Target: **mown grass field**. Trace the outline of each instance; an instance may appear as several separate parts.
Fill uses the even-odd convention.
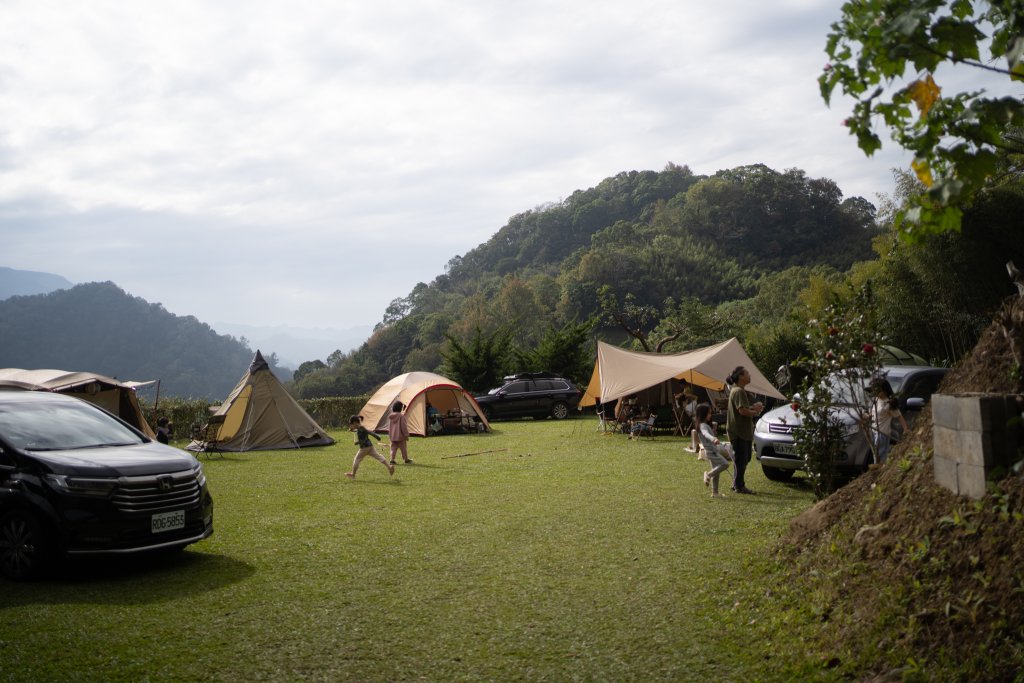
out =
[[[684,438],[663,436],[637,442],[598,433],[593,418],[562,421],[498,422],[494,433],[411,440],[412,465],[398,465],[394,478],[376,461],[365,459],[357,481],[345,479],[354,450],[349,432],[333,432],[338,444],[327,448],[233,454],[203,460],[216,503],[214,536],[179,554],[154,560],[77,562],[65,565],[54,578],[25,584],[0,581],[0,680],[15,681],[296,681],[536,681],[783,680],[785,674],[765,664],[779,648],[794,649],[793,633],[770,639],[757,635],[759,576],[770,563],[764,558],[794,515],[814,502],[808,487],[767,482],[754,464],[747,482],[759,495],[712,500],[700,479],[705,465],[683,450]]]

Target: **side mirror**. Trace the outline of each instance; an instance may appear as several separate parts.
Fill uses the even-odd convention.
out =
[[[906,400],[906,410],[919,411],[923,409],[926,403],[925,399],[918,397],[912,397]]]

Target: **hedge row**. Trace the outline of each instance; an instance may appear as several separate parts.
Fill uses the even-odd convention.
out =
[[[174,439],[188,439],[205,424],[211,412],[211,407],[218,405],[204,399],[162,398],[154,415],[153,407],[140,397],[144,413],[151,426],[155,429],[159,416],[167,417],[174,427]],[[350,417],[359,413],[369,396],[359,397],[336,397],[298,400],[299,405],[324,429],[337,429],[346,428]]]

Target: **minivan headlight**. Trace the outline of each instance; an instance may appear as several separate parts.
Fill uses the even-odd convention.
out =
[[[106,497],[117,487],[117,480],[107,478],[101,479],[77,477],[66,475],[49,474],[45,476],[46,482],[57,491],[65,494],[96,497]]]
[[[194,474],[198,485],[201,488],[205,486],[207,481],[203,470],[202,465],[197,463],[196,467],[194,469]]]

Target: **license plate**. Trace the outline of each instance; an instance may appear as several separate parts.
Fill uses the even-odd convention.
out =
[[[777,443],[773,446],[775,453],[786,455],[798,455],[797,449],[795,443]]]
[[[157,513],[151,516],[151,530],[153,534],[184,528],[186,515],[184,510],[163,513]]]

